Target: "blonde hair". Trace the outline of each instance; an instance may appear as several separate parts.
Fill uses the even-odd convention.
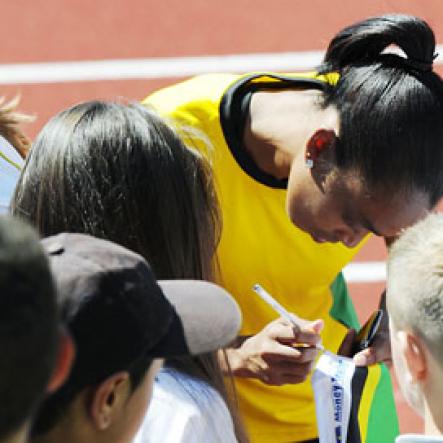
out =
[[[432,214],[405,231],[401,237],[394,243],[389,252],[387,288],[387,303],[389,314],[394,325],[398,329],[409,329],[423,339],[430,351],[443,365],[443,320],[443,214]]]
[[[4,137],[15,149],[23,159],[26,156],[29,150],[31,143],[28,137],[21,131],[20,126],[23,123],[34,121],[34,117],[15,111],[20,101],[20,97],[17,96],[7,102],[5,97],[0,97],[0,135]]]

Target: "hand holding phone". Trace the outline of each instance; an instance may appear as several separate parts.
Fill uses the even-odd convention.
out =
[[[371,345],[378,330],[383,316],[383,311],[379,309],[372,314],[357,334],[355,338],[352,346],[351,355],[354,355],[363,350],[367,348]]]

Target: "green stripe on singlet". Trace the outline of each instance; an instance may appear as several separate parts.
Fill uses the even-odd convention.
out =
[[[361,327],[353,304],[348,291],[345,279],[344,278],[342,272],[340,272],[334,281],[331,286],[331,290],[333,298],[333,304],[329,312],[331,317],[343,324],[349,328],[353,328],[357,330]]]
[[[385,365],[381,365],[381,376],[376,388],[372,402],[368,422],[367,435],[365,443],[393,443],[399,432],[399,426],[397,413],[395,404],[391,379],[389,371]]]

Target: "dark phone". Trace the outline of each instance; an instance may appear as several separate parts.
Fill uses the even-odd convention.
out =
[[[372,314],[363,326],[359,331],[355,338],[352,348],[352,356],[359,352],[367,348],[371,345],[373,340],[380,325],[381,321],[383,317],[383,310],[377,310]]]

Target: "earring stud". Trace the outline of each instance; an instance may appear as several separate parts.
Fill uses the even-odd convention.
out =
[[[310,152],[307,152],[306,154],[305,161],[305,165],[308,169],[312,169],[314,166],[314,160]]]

